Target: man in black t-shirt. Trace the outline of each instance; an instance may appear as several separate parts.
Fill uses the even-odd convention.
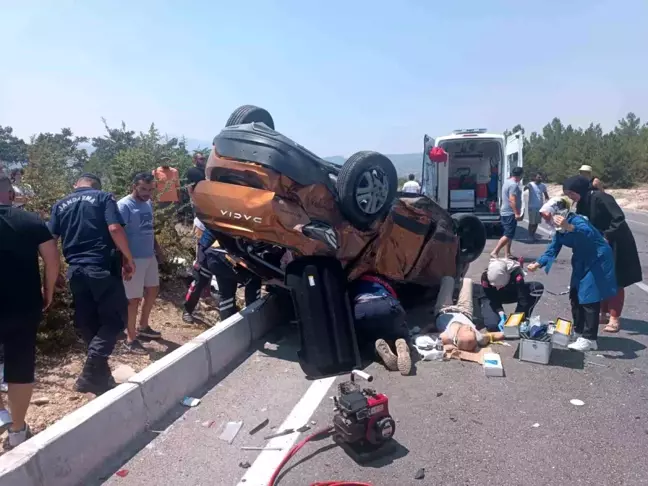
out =
[[[43,311],[51,304],[56,281],[59,272],[60,258],[56,243],[45,224],[37,215],[12,206],[14,195],[11,183],[7,176],[0,176],[0,342],[4,347],[4,373],[8,388],[8,398],[11,414],[5,408],[3,401],[0,396],[0,434],[9,427],[9,446],[15,447],[29,438],[30,434],[25,418],[33,390],[35,359],[36,333]],[[43,260],[45,273],[43,284],[44,296],[41,292],[41,280],[38,257],[39,253]]]
[[[194,166],[188,169],[185,178],[187,183],[190,184],[190,194],[195,185],[199,182],[206,179],[205,174],[205,170],[206,160],[204,154],[198,151],[193,158]]]
[[[118,335],[126,328],[128,303],[122,279],[129,280],[134,272],[135,267],[123,226],[123,221],[113,195],[101,190],[101,181],[94,174],[83,174],[76,183],[74,192],[54,204],[51,212],[50,229],[55,238],[61,237],[63,254],[69,266],[67,275],[75,306],[75,324],[88,347],[88,355],[81,375],[76,382],[75,389],[83,393],[100,394],[115,386],[108,364],[108,358],[112,354]]]

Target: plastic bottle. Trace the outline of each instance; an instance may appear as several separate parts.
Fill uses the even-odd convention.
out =
[[[435,346],[432,352],[431,351],[431,356],[433,361],[442,361],[443,359],[444,353],[444,349],[443,344],[441,338],[438,338],[435,344]]]

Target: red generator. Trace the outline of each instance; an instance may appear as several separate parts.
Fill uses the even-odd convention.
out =
[[[339,396],[334,398],[336,413],[333,419],[333,439],[339,445],[355,460],[360,463],[375,459],[377,455],[385,453],[385,446],[391,443],[395,432],[395,422],[389,412],[388,397],[369,388],[361,388],[355,381],[354,377],[359,376],[372,382],[373,376],[355,369],[351,375],[351,380],[339,385]]]

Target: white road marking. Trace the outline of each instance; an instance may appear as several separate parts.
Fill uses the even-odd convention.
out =
[[[636,285],[636,286],[645,292],[648,293],[648,285],[642,282],[638,282],[634,284]]]
[[[291,434],[269,440],[265,447],[283,448],[279,451],[262,451],[240,481],[237,486],[267,486],[270,479],[286,454],[301,435],[296,432]],[[311,417],[327,394],[336,377],[330,377],[314,381],[303,396],[295,406],[281,426],[274,430],[278,432],[287,429],[296,429],[308,423]]]
[[[647,293],[648,293],[648,285],[642,282],[638,282],[634,284],[638,287],[638,288]],[[539,226],[537,231],[540,231],[549,236],[552,234],[547,230],[541,226]],[[528,226],[528,221],[524,219],[524,224],[525,222]],[[641,223],[639,224],[643,224],[645,223]],[[626,220],[629,221],[631,220]]]
[[[641,225],[648,226],[648,223],[638,221],[626,218],[626,222],[637,224]]]

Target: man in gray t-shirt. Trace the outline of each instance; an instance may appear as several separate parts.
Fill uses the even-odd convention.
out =
[[[136,354],[149,354],[137,338],[143,337],[151,339],[161,339],[161,333],[151,328],[149,324],[149,317],[159,290],[159,284],[158,259],[162,257],[162,251],[155,238],[153,212],[151,197],[154,187],[154,180],[152,175],[148,173],[138,173],[133,180],[133,190],[131,194],[119,200],[117,204],[124,223],[129,246],[135,262],[135,272],[129,281],[124,281],[125,292],[129,302],[128,312],[127,335],[125,347],[128,352]],[[143,303],[139,324],[137,320],[140,303]]]
[[[502,189],[502,200],[500,210],[500,218],[503,232],[503,236],[498,242],[491,255],[492,258],[499,258],[500,251],[504,248],[505,258],[511,258],[511,246],[517,227],[517,222],[522,219],[521,207],[522,205],[522,191],[519,184],[523,174],[523,168],[517,167],[511,171],[511,177],[504,182]]]

